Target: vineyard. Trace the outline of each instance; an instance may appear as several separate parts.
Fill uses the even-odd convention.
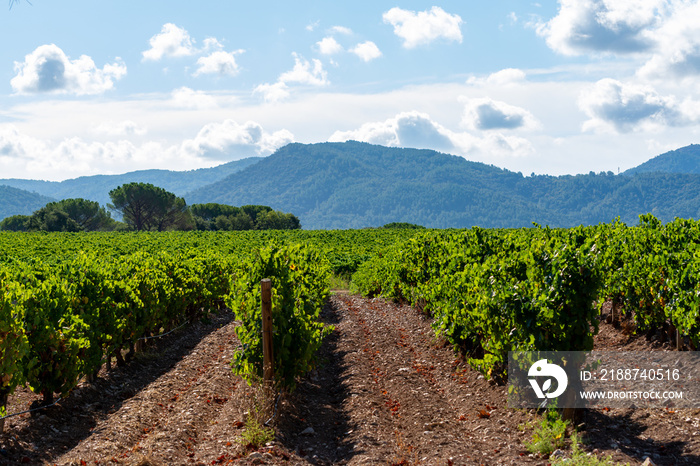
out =
[[[123,364],[122,350],[128,347],[132,355],[139,341],[166,332],[186,322],[206,317],[207,313],[229,304],[244,323],[240,336],[247,349],[236,357],[236,365],[243,373],[256,374],[262,363],[260,338],[254,336],[259,327],[260,314],[256,288],[262,278],[271,277],[275,291],[275,306],[279,311],[275,324],[284,332],[277,332],[278,357],[286,361],[277,367],[295,366],[295,370],[283,374],[284,384],[292,385],[295,377],[307,369],[323,335],[323,329],[316,319],[328,292],[328,274],[347,275],[379,245],[396,240],[398,233],[364,235],[363,241],[357,241],[358,232],[318,233],[247,233],[240,234],[175,233],[165,234],[1,234],[2,253],[0,260],[0,382],[0,402],[5,400],[18,385],[28,384],[34,392],[41,393],[48,405],[56,394],[66,396],[82,377],[94,375],[113,356],[119,364]],[[1,402],[0,415],[5,413]]]
[[[26,385],[48,405],[57,397],[69,397],[81,381],[94,381],[105,366],[124,366],[140,351],[144,341],[210,318],[220,310],[231,309],[239,323],[234,330],[240,345],[231,356],[233,371],[254,385],[262,374],[262,353],[259,282],[270,277],[273,290],[275,367],[278,389],[292,391],[304,375],[316,367],[322,343],[338,333],[320,315],[328,301],[330,277],[352,278],[352,287],[367,297],[378,296],[412,306],[431,318],[432,331],[485,379],[497,385],[504,380],[508,350],[592,350],[604,305],[641,335],[676,333],[678,347],[699,345],[700,303],[700,222],[678,219],[665,225],[648,214],[633,228],[619,222],[567,229],[534,228],[507,230],[391,230],[223,232],[35,234],[2,233],[0,241],[0,416],[14,391]],[[401,404],[388,397],[388,409],[395,415]],[[357,305],[339,304],[350,317]],[[427,362],[417,370],[424,375],[432,370]],[[379,384],[380,369],[374,368],[374,384]]]

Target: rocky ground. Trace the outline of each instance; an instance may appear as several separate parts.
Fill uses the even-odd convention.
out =
[[[0,464],[54,464],[61,465],[124,464],[139,465],[294,464],[408,464],[449,465],[548,464],[548,459],[529,454],[522,442],[531,438],[536,414],[506,407],[505,386],[493,384],[474,371],[432,332],[429,319],[414,308],[337,292],[330,299],[321,317],[336,328],[321,349],[318,369],[301,380],[296,391],[281,397],[274,410],[275,440],[255,450],[241,440],[247,418],[264,404],[262,394],[231,373],[229,362],[238,345],[234,331],[236,324],[230,313],[222,313],[206,323],[197,323],[155,342],[126,367],[101,373],[97,383],[83,383],[67,398],[51,408],[7,419],[5,431],[0,437]],[[700,411],[640,410],[587,410],[579,428],[587,442],[585,449],[599,456],[611,455],[617,461],[639,464],[648,456],[655,464],[700,464]],[[627,335],[622,329],[603,323],[595,344],[598,349],[667,350],[659,341]],[[26,410],[38,396],[22,389],[9,399],[8,413]]]

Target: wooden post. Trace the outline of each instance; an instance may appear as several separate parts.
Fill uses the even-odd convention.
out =
[[[272,389],[274,374],[272,331],[272,313],[271,290],[271,279],[263,279],[261,283],[262,327],[263,349],[263,384],[266,395],[272,395]]]

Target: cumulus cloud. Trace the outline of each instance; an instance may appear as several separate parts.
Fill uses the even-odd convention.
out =
[[[651,124],[676,126],[687,124],[689,119],[680,111],[680,107],[674,98],[660,95],[651,86],[625,83],[612,79],[607,78],[599,81],[581,93],[578,103],[579,107],[590,119],[584,123],[583,130],[614,130],[620,132],[627,132],[641,129]]]
[[[244,124],[240,124],[233,120],[228,119],[220,123],[211,123],[204,126],[198,133],[194,139],[185,140],[182,144],[182,151],[191,156],[196,156],[219,160],[227,160],[258,155],[269,155],[280,147],[294,141],[294,135],[287,130],[280,130],[273,133],[266,132],[261,125],[255,122],[249,121]]]
[[[198,68],[193,75],[194,77],[204,74],[217,74],[221,76],[233,76],[237,75],[239,71],[239,67],[234,56],[243,52],[243,50],[238,50],[233,52],[216,51],[207,56],[200,57],[197,61]]]
[[[522,82],[526,79],[526,73],[519,69],[511,68],[507,68],[491,74],[486,80],[489,84],[504,85]]]
[[[320,53],[324,55],[331,55],[339,53],[343,51],[343,47],[331,36],[329,36],[324,38],[316,44]]]
[[[292,53],[296,63],[292,69],[281,74],[276,83],[265,83],[257,86],[252,93],[257,94],[261,94],[266,102],[275,103],[290,97],[290,88],[289,84],[294,84],[314,86],[324,86],[329,84],[326,73],[320,60],[314,59],[310,62],[296,53]]]
[[[403,46],[409,49],[428,44],[438,39],[444,39],[450,41],[462,42],[461,25],[463,21],[459,15],[446,13],[441,7],[433,6],[430,10],[417,12],[394,7],[383,14],[383,21],[394,26],[394,34],[403,39]]]
[[[264,100],[269,103],[275,103],[286,99],[291,95],[288,86],[283,82],[279,81],[271,84],[269,83],[260,84],[254,89],[253,94],[258,94],[262,95]]]
[[[375,43],[371,41],[366,41],[356,45],[354,48],[350,49],[350,52],[356,55],[361,59],[366,62],[373,60],[382,56],[382,53]]]
[[[317,86],[323,86],[329,84],[327,77],[327,73],[324,69],[320,60],[314,59],[310,62],[294,52],[295,65],[292,70],[285,72],[279,77],[278,81],[285,83],[296,83]]]
[[[517,129],[522,128],[531,129],[538,126],[536,118],[529,112],[522,108],[488,98],[479,98],[471,99],[461,96],[460,101],[465,104],[464,114],[462,121],[463,125],[470,129],[479,130],[510,129]]]
[[[99,94],[114,88],[114,81],[122,78],[127,72],[126,65],[119,60],[112,64],[107,64],[101,69],[97,68],[94,62],[89,56],[83,55],[75,60],[70,60],[66,54],[55,44],[41,45],[31,53],[25,56],[25,60],[14,64],[16,75],[10,82],[12,87],[16,93],[24,94],[43,93],[69,93],[79,95]]]
[[[172,23],[167,23],[163,25],[160,33],[153,36],[149,41],[151,48],[141,53],[145,62],[149,60],[156,61],[160,60],[164,57],[180,57],[194,55],[197,51],[193,40],[185,29],[179,27]]]
[[[71,137],[58,141],[43,140],[23,133],[12,125],[0,125],[0,162],[5,174],[32,173],[33,178],[58,180],[91,174],[122,173],[127,166],[129,170],[152,168],[191,169],[250,156],[268,155],[283,145],[294,141],[293,133],[284,129],[273,132],[265,131],[259,123],[249,121],[241,125],[232,120],[225,120],[221,122],[204,125],[194,138],[167,145],[151,141],[139,144],[121,138],[104,142],[87,140],[80,137]],[[106,133],[116,128],[122,128],[124,133],[141,130],[134,122],[125,122],[103,125],[102,129]],[[116,131],[112,131],[112,135],[119,136]]]
[[[182,87],[172,91],[170,102],[172,106],[185,109],[204,109],[217,107],[216,99],[202,91],[196,91],[187,87]]]
[[[332,142],[340,142],[350,140],[355,140],[395,147],[404,147],[425,148],[471,156],[515,156],[531,154],[534,150],[530,142],[523,138],[495,133],[486,134],[483,138],[466,132],[454,132],[432,120],[428,114],[415,111],[401,113],[384,121],[365,123],[355,130],[345,131],[336,131],[328,140]]]
[[[95,173],[121,172],[125,166],[136,168],[152,167],[155,162],[182,160],[175,148],[165,148],[156,143],[148,143],[138,146],[126,140],[111,141],[104,143],[89,141],[76,137],[66,138],[59,142],[53,143],[23,134],[12,126],[0,128],[0,162],[4,167],[17,173],[32,173],[34,178],[49,179],[63,179],[80,175]]]
[[[537,29],[538,34],[546,38],[547,44],[554,50],[565,55],[575,55],[591,52],[631,53],[649,50],[655,44],[649,31],[657,26],[663,17],[668,0],[560,0],[560,8],[558,14],[548,22],[539,25]]]
[[[681,2],[677,6],[655,32],[655,36],[658,45],[649,61],[641,68],[640,75],[644,77],[667,79],[669,75],[680,77],[694,76],[700,73],[700,30],[697,26],[697,19],[700,15],[700,2]]]

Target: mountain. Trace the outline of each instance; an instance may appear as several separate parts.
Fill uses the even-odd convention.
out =
[[[78,198],[83,198],[99,202],[102,206],[110,202],[109,191],[125,183],[136,182],[150,183],[163,188],[179,196],[203,186],[213,183],[258,162],[262,157],[251,157],[245,159],[229,162],[216,167],[185,171],[155,170],[141,170],[118,175],[102,175],[86,176],[59,182],[17,179],[0,179],[0,185],[5,185],[57,199]]]
[[[390,222],[408,222],[436,228],[481,226],[486,227],[528,227],[534,222],[555,227],[565,227],[611,221],[616,217],[629,224],[636,224],[640,214],[651,212],[665,222],[677,217],[700,217],[700,174],[643,173],[629,176],[618,176],[608,173],[568,176],[541,176],[525,177],[521,174],[429,150],[392,148],[351,141],[344,143],[290,144],[252,166],[184,196],[189,203],[263,204],[298,216],[304,228],[357,228],[383,225]]]
[[[0,185],[0,220],[13,215],[28,215],[50,202],[55,201],[55,199],[5,185]]]
[[[632,175],[640,173],[660,172],[669,173],[700,174],[700,145],[692,144],[681,148],[661,154],[643,163],[638,166],[625,171],[623,175]]]
[[[132,181],[148,182],[185,197],[188,204],[216,202],[234,205],[259,204],[296,215],[306,229],[374,227],[393,222],[407,222],[438,228],[482,226],[507,228],[531,226],[533,222],[554,227],[566,227],[610,221],[617,217],[631,225],[637,224],[639,215],[650,212],[666,223],[675,217],[700,218],[700,145],[689,146],[659,156],[622,175],[607,173],[566,176],[530,176],[430,150],[394,148],[351,141],[345,143],[289,144],[268,157],[247,159],[212,168],[183,172],[149,170],[117,175],[99,175],[58,182],[23,180],[0,180],[0,185],[7,184],[26,191],[6,189],[0,192],[0,219],[15,213],[30,213],[52,199],[40,195],[58,199],[81,197],[107,204],[109,190]]]

